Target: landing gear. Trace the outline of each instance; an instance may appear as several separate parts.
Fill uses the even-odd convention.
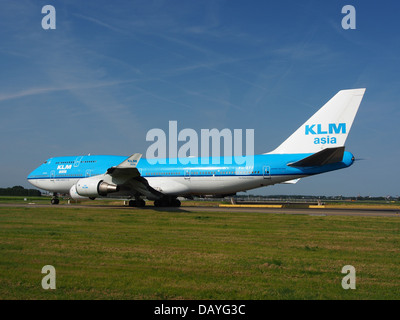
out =
[[[138,199],[136,200],[130,200],[129,202],[129,206],[132,207],[145,207],[146,204],[144,200],[142,199]]]
[[[51,198],[51,203],[52,205],[56,205],[59,204],[59,201],[57,193],[54,193],[53,196],[52,200]]]
[[[175,199],[172,200],[171,205],[173,207],[180,207],[181,205],[181,201],[175,198]]]
[[[181,206],[181,202],[178,199],[174,198],[162,198],[154,201],[154,206],[157,207],[179,207]]]

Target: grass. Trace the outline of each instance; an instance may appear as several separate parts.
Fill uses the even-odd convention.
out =
[[[161,210],[129,208],[74,208],[61,206],[55,207],[36,208],[30,207],[0,207],[0,299],[398,299],[400,290],[400,221],[396,218],[372,217],[288,215],[257,213],[187,212],[183,209],[175,212],[165,212]],[[341,270],[344,265],[352,265],[356,268],[357,290],[344,290],[341,286],[342,277]],[[43,265],[53,265],[56,270],[56,290],[44,290],[41,286]]]

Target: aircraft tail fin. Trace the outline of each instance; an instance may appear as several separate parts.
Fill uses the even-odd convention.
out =
[[[365,91],[364,87],[363,89],[359,89],[341,90],[287,139],[277,148],[269,153],[273,154],[300,153],[316,153],[327,148],[336,148],[343,147],[347,138]]]

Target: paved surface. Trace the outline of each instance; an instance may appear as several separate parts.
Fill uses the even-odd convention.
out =
[[[42,208],[54,207],[55,209],[59,207],[66,208],[95,208],[99,209],[134,210],[138,209],[177,212],[233,212],[231,213],[240,212],[250,212],[282,214],[294,214],[318,216],[329,216],[333,215],[350,216],[369,216],[392,217],[400,217],[400,209],[353,209],[345,208],[341,209],[321,208],[304,209],[284,208],[231,208],[212,206],[214,207],[192,206],[183,206],[179,208],[172,208],[164,207],[158,208],[151,206],[143,208],[133,208],[121,205],[98,205],[62,204],[53,206],[49,204],[23,204],[0,204],[0,207],[29,207]]]

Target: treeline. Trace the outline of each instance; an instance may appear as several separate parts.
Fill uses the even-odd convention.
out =
[[[33,189],[25,189],[24,187],[20,186],[15,186],[11,188],[0,188],[0,196],[41,196],[41,192],[39,190]]]

